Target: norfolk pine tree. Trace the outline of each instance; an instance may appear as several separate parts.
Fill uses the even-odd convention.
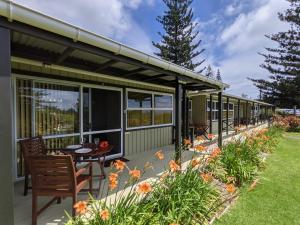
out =
[[[167,60],[176,64],[195,71],[196,68],[202,64],[206,59],[198,61],[200,62],[195,62],[196,57],[203,53],[205,49],[198,50],[200,45],[201,41],[198,37],[199,35],[199,31],[195,29],[197,28],[198,24],[193,21],[193,12],[191,6],[193,0],[163,0],[163,1],[167,7],[167,9],[162,16],[157,16],[157,21],[162,24],[163,29],[165,33],[158,32],[159,36],[161,37],[161,41],[158,43],[153,42],[153,44],[159,51],[155,53],[155,54],[163,59]],[[197,72],[201,72],[205,69],[202,69]]]

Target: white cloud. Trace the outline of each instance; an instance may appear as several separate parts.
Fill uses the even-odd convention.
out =
[[[96,33],[103,35],[122,42],[143,51],[147,51],[149,53],[153,52],[151,41],[144,31],[138,24],[134,22],[131,16],[131,10],[137,10],[140,5],[143,4],[154,5],[153,0],[149,0],[145,1],[141,0],[69,0],[42,0],[44,1],[36,0],[14,0],[18,3],[33,9],[75,25]]]
[[[286,8],[287,4],[285,1],[271,0],[266,4],[262,6],[257,9],[246,14],[242,13],[236,19],[231,25],[224,30],[220,37],[220,43],[225,45],[227,54],[233,54],[238,53],[244,51],[255,50],[259,50],[264,44],[268,44],[269,42],[264,35],[276,32],[281,30],[285,30],[287,26],[285,23],[280,22],[277,16],[277,12],[281,11],[282,9]]]
[[[281,12],[287,8],[289,4],[285,1],[273,0],[268,0],[263,3],[253,2],[256,4],[253,10],[239,14],[232,23],[225,27],[217,38],[215,44],[216,48],[222,49],[220,55],[222,52],[221,60],[217,61],[220,57],[215,55],[210,61],[212,61],[214,65],[219,65],[223,79],[223,80],[231,85],[229,92],[240,95],[240,94],[245,93],[253,97],[257,97],[258,93],[257,89],[253,85],[251,81],[247,80],[247,77],[268,79],[268,72],[258,66],[263,63],[263,57],[256,53],[264,51],[264,47],[275,45],[270,40],[265,37],[266,34],[271,34],[286,30],[288,29],[288,24],[281,22],[278,18],[277,13]]]

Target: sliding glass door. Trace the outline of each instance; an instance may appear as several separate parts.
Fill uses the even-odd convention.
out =
[[[121,92],[117,90],[112,90],[93,88],[83,88],[83,142],[92,142],[97,143],[103,141],[107,141],[114,145],[113,151],[109,154],[114,156],[118,155],[121,156],[122,152],[121,150],[122,128],[122,119],[121,115],[122,97]]]
[[[113,144],[114,148],[109,158],[122,156],[122,95],[122,90],[108,87],[102,88],[95,87],[91,88],[82,84],[59,81],[47,81],[31,79],[25,79],[20,77],[15,79],[15,132],[15,143],[16,177],[23,177],[24,165],[20,152],[19,140],[39,135],[43,137],[48,148],[64,148],[68,145],[81,143],[82,141],[87,142],[96,142],[106,140]]]

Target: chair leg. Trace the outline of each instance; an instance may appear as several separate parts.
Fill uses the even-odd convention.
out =
[[[37,225],[37,197],[35,193],[33,193],[32,196],[32,225]]]
[[[89,184],[89,191],[92,196],[93,194],[93,166],[91,163],[91,166],[89,168],[89,173],[90,177]]]
[[[27,196],[28,192],[28,178],[29,180],[28,176],[29,177],[27,172],[25,170],[25,174],[24,189],[24,196]]]
[[[75,210],[74,205],[76,204],[77,200],[77,194],[75,194],[74,196],[73,194],[72,208],[72,215],[74,218],[75,214]]]

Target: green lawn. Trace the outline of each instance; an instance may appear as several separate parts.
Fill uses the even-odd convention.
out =
[[[218,221],[214,224],[221,225],[292,225],[300,225],[300,134],[292,133],[283,135],[285,136],[280,142],[277,149],[267,160],[267,167],[261,174],[259,183],[253,191],[243,193],[234,206]]]

